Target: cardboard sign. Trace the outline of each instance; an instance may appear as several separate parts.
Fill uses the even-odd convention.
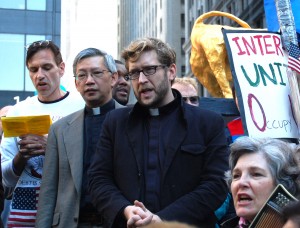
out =
[[[245,134],[251,137],[293,138],[299,138],[298,128],[293,114],[289,83],[287,76],[287,57],[285,52],[282,47],[282,42],[279,34],[266,31],[252,30],[229,30],[223,29],[224,38],[226,46],[233,78],[244,128]]]

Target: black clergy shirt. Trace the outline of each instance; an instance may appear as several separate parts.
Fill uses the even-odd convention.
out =
[[[80,214],[87,213],[96,213],[96,209],[92,205],[90,196],[88,192],[88,174],[87,176],[88,169],[92,160],[93,154],[94,156],[96,146],[99,139],[102,126],[104,120],[107,113],[115,108],[115,102],[112,98],[110,101],[101,107],[91,108],[85,107],[84,128],[84,145],[83,166],[82,187],[80,207]]]

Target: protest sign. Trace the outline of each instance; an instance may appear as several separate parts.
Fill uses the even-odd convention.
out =
[[[223,29],[224,38],[233,78],[244,128],[245,134],[254,137],[291,138],[299,138],[298,127],[293,114],[289,82],[287,76],[287,58],[286,53],[282,47],[282,41],[279,34],[261,30],[229,30]]]

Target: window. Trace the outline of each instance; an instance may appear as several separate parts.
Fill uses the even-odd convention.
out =
[[[186,68],[183,64],[181,67],[181,75],[184,76],[185,74]]]
[[[25,0],[1,0],[0,3],[0,8],[15,9],[25,9]]]
[[[160,33],[162,33],[162,18],[160,18]]]
[[[2,54],[0,56],[0,72],[1,78],[5,78],[5,83],[0,83],[0,90],[35,91],[35,89],[30,79],[27,69],[25,65],[25,58],[26,52],[25,48],[26,44],[32,43],[33,41],[45,39],[45,36],[28,35],[26,36],[18,34],[0,34],[0,49]]]
[[[46,9],[46,0],[27,0],[27,9],[30,10],[38,10],[45,11]]]
[[[185,14],[182,13],[181,16],[181,28],[185,28]]]
[[[5,83],[0,83],[0,90],[23,90],[24,84],[24,55],[25,51],[24,44],[24,35],[6,34],[0,34],[0,47],[1,51],[0,60],[1,64],[0,71],[1,78],[5,78]]]
[[[183,47],[185,43],[185,39],[183,36],[181,39],[181,54],[184,55],[185,53],[184,49],[183,48]]]
[[[31,10],[40,10],[45,11],[46,9],[46,0],[0,0],[0,8],[13,9],[18,9],[22,10],[26,9]]]

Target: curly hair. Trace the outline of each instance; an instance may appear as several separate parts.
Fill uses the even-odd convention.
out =
[[[125,65],[128,70],[128,63],[129,61],[134,62],[136,62],[144,52],[153,50],[156,51],[158,57],[158,61],[162,64],[169,66],[176,63],[176,54],[174,50],[166,43],[156,38],[150,38],[146,37],[148,38],[142,38],[131,42],[128,47],[123,50],[121,55],[122,57],[125,61]]]

